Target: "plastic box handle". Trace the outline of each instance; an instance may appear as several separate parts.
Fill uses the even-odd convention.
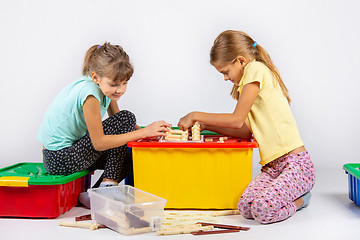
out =
[[[0,177],[0,186],[4,186],[19,187],[28,187],[28,182],[30,178],[31,177],[24,177],[6,176],[2,176],[4,177]]]

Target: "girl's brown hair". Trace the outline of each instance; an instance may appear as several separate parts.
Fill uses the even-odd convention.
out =
[[[276,77],[277,81],[281,88],[284,95],[289,103],[291,100],[288,93],[288,90],[282,80],[278,70],[272,61],[268,53],[259,44],[255,44],[255,48],[254,45],[255,41],[248,35],[244,32],[231,30],[228,30],[221,33],[215,40],[210,53],[210,62],[213,66],[218,65],[220,66],[225,64],[232,63],[238,56],[242,56],[251,58],[263,63],[267,66]],[[238,100],[239,98],[238,86],[234,84],[230,95],[234,98]]]
[[[112,45],[108,42],[106,42],[102,45],[95,45],[89,48],[85,55],[83,66],[82,74],[85,76],[90,76],[92,72],[96,72],[100,77],[107,77],[114,81],[120,80],[121,81],[126,81],[130,79],[132,75],[134,70],[129,58],[129,57],[122,47],[118,45]]]

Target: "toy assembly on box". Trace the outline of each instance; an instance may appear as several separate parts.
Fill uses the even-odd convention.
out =
[[[65,176],[50,175],[46,172],[42,163],[22,163],[0,169],[0,216],[9,217],[50,218],[56,218],[78,204],[78,197],[81,192],[87,191],[90,198],[91,214],[77,217],[74,222],[58,221],[60,226],[87,228],[94,230],[100,228],[108,228],[125,235],[130,235],[157,231],[157,235],[188,234],[198,235],[245,231],[250,229],[245,227],[220,224],[224,215],[238,215],[237,203],[242,193],[251,180],[252,150],[259,146],[255,140],[247,140],[223,136],[212,133],[200,133],[200,126],[197,122],[189,132],[171,128],[165,137],[146,139],[127,143],[133,154],[133,166],[134,186],[127,185],[110,187],[90,188],[91,176],[90,171],[84,171]]]

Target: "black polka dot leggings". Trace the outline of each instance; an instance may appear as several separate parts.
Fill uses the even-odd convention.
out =
[[[67,175],[87,169],[94,170],[99,169],[103,169],[104,171],[102,178],[107,178],[119,182],[132,172],[132,155],[127,150],[126,144],[122,146],[102,151],[96,151],[94,148],[90,138],[89,133],[86,134],[86,135],[77,141],[71,146],[57,151],[43,150],[43,158],[44,166],[47,172],[52,175]],[[115,135],[130,132],[135,130],[136,120],[135,115],[127,110],[124,110],[117,113],[103,121],[103,127],[105,135]]]

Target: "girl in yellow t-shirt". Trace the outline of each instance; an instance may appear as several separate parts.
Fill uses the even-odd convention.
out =
[[[267,52],[249,36],[244,32],[228,30],[221,33],[215,40],[210,55],[210,62],[224,77],[225,81],[231,81],[234,85],[230,95],[238,101],[233,113],[216,113],[192,112],[181,118],[178,124],[179,128],[184,130],[190,128],[196,121],[201,123],[201,130],[206,129],[226,135],[244,138],[249,138],[253,135],[259,143],[259,149],[262,167],[262,173],[253,179],[241,196],[238,206],[240,213],[246,218],[253,218],[262,223],[270,223],[284,220],[291,216],[298,210],[308,206],[311,195],[310,191],[313,187],[315,182],[315,168],[301,138],[294,118],[290,109],[290,98],[286,87],[282,80],[278,71]]]

